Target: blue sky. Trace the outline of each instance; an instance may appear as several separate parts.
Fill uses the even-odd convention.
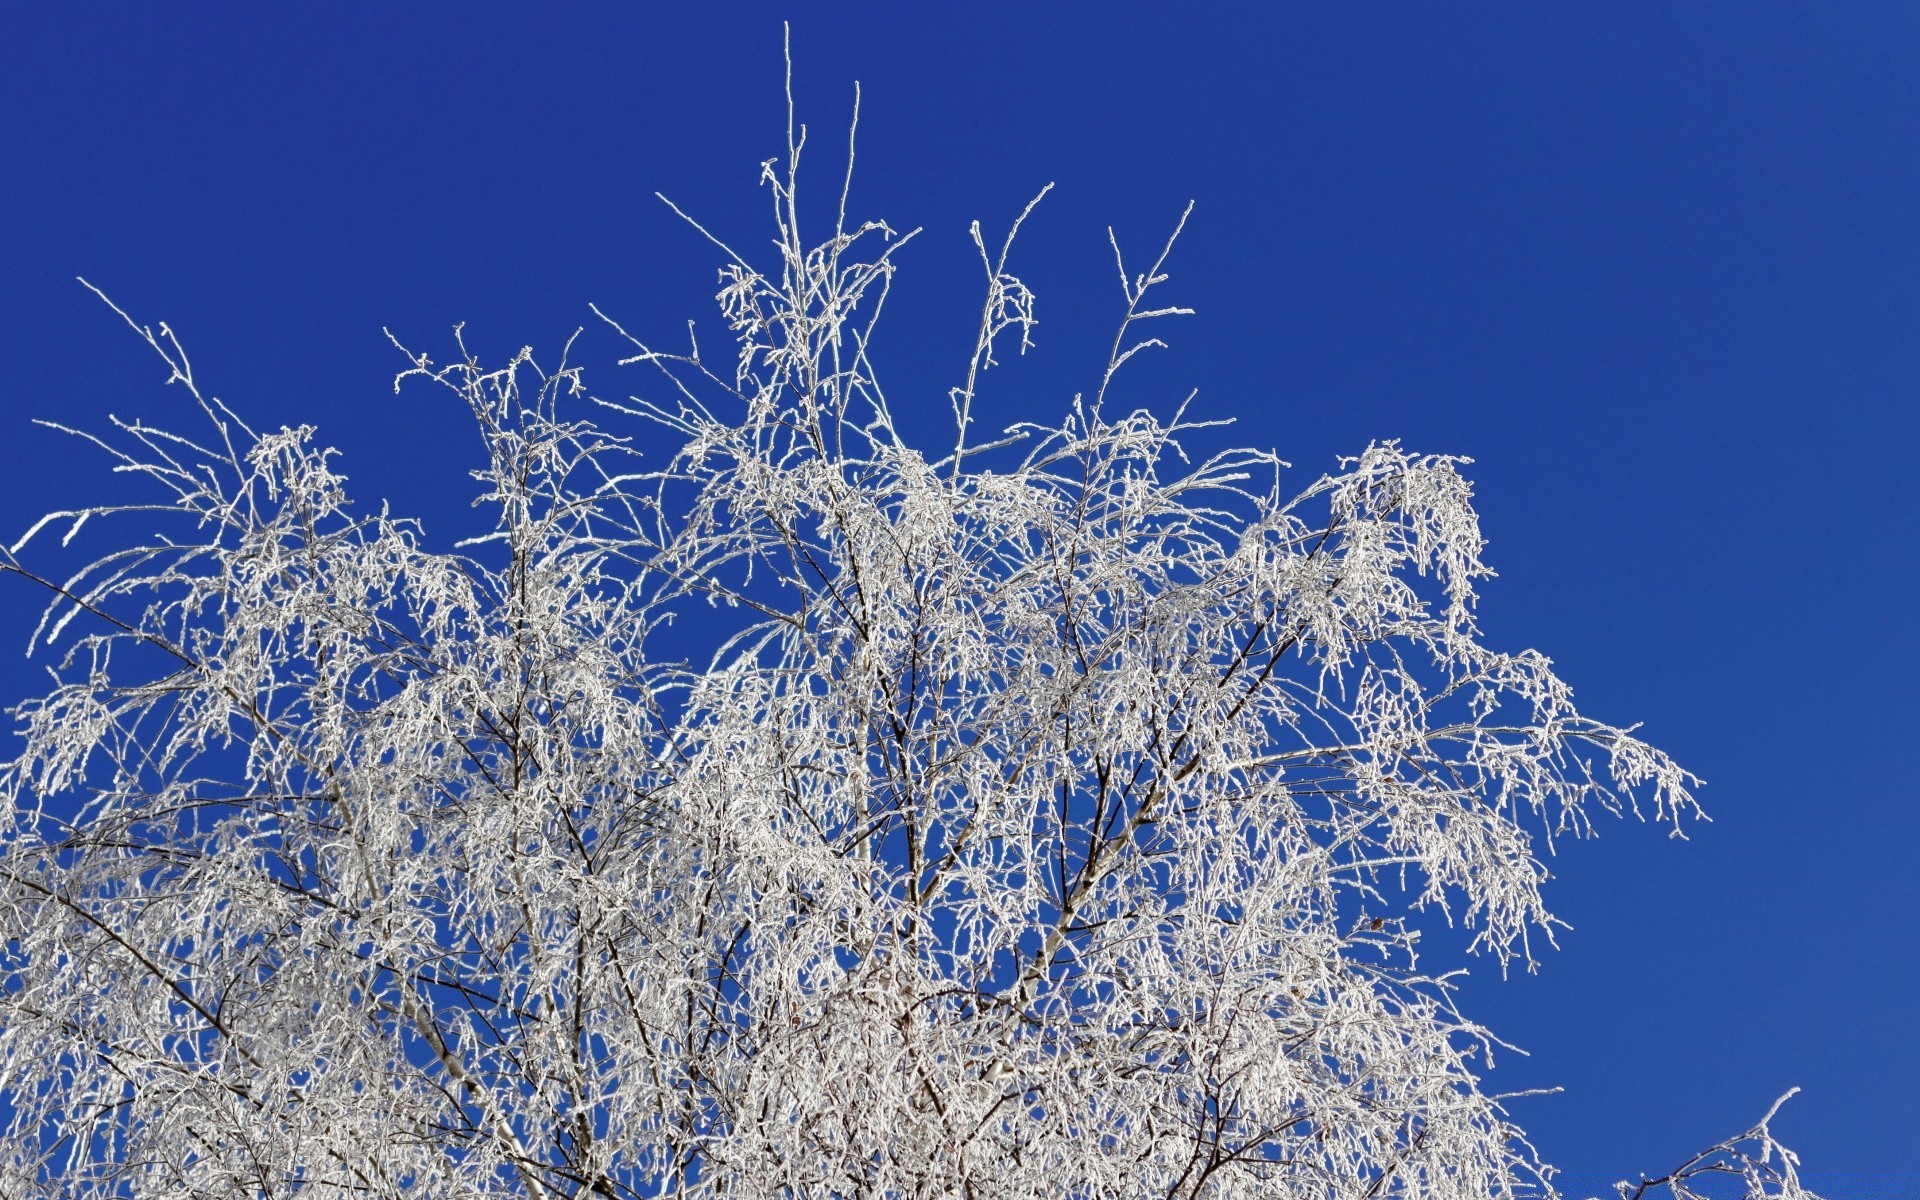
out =
[[[1834,1196],[1920,1193],[1918,871],[1914,485],[1920,478],[1920,7],[1909,4],[1043,5],[968,2],[938,10],[850,2],[801,5],[15,6],[0,38],[0,528],[115,491],[96,459],[26,422],[178,412],[154,361],[72,277],[84,274],[138,316],[177,327],[204,382],[259,424],[317,423],[364,500],[385,497],[449,540],[464,527],[472,434],[441,397],[388,386],[401,362],[380,329],[439,354],[459,320],[482,349],[556,348],[597,303],[632,328],[669,338],[694,316],[714,340],[712,251],[652,198],[657,189],[746,249],[769,233],[756,165],[781,146],[780,21],[792,18],[801,111],[821,142],[814,187],[829,190],[855,79],[865,87],[856,212],[927,230],[905,255],[879,360],[897,407],[920,395],[932,430],[971,344],[978,287],[966,223],[998,229],[1047,181],[1059,185],[1030,222],[1012,267],[1039,295],[1038,349],[989,380],[980,405],[989,424],[1057,411],[1096,375],[1119,305],[1104,229],[1144,252],[1196,200],[1167,295],[1197,309],[1125,398],[1237,418],[1234,440],[1280,449],[1301,483],[1374,438],[1470,456],[1496,569],[1482,612],[1490,641],[1550,653],[1594,716],[1632,722],[1706,778],[1711,823],[1683,844],[1626,824],[1560,853],[1554,899],[1573,929],[1537,975],[1506,981],[1477,963],[1466,1004],[1532,1057],[1502,1056],[1496,1088],[1566,1087],[1515,1109],[1549,1159],[1579,1173],[1655,1171],[1750,1120],[1790,1084],[1805,1088],[1778,1126]],[[576,355],[598,387],[620,394],[612,344],[589,334]],[[37,597],[0,585],[0,630],[20,646]],[[34,668],[10,652],[0,662],[6,695],[34,686]]]

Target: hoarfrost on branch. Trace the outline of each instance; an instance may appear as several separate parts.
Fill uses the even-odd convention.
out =
[[[778,253],[767,273],[729,250],[718,303],[738,346],[730,367],[633,343],[648,397],[595,404],[576,368],[411,357],[409,371],[469,404],[486,449],[477,477],[491,532],[442,554],[409,521],[355,507],[309,427],[258,433],[201,389],[171,330],[137,328],[202,412],[191,437],[124,420],[97,442],[157,496],[149,505],[54,514],[8,551],[6,568],[46,586],[52,690],[15,708],[22,746],[0,775],[10,814],[0,854],[0,1087],[6,1195],[102,1196],[1330,1197],[1465,1200],[1545,1191],[1544,1170],[1480,1077],[1491,1041],[1416,957],[1415,909],[1443,910],[1500,963],[1527,962],[1554,924],[1542,897],[1543,845],[1628,808],[1677,827],[1696,812],[1687,772],[1627,730],[1584,717],[1544,656],[1485,644],[1474,617],[1483,543],[1461,461],[1376,443],[1293,494],[1274,455],[1238,449],[1188,461],[1195,422],[1114,405],[1114,372],[1151,339],[1168,253],[1134,274],[1116,252],[1127,309],[1105,374],[1060,420],[977,437],[981,379],[1035,324],[1034,296],[974,226],[988,291],[946,453],[926,456],[898,430],[867,351],[903,238],[874,222],[803,242],[795,186],[804,130],[763,176],[774,202]],[[1740,1171],[1753,1197],[1805,1194],[1765,1124],[1656,1183],[1684,1198],[1702,1173]],[[132,515],[155,530],[67,579],[39,575],[27,560],[46,530]]]

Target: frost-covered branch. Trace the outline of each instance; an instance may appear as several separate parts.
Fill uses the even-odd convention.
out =
[[[153,500],[55,514],[12,546],[5,568],[47,598],[51,689],[14,707],[20,743],[0,774],[9,816],[0,850],[0,1192],[75,1196],[790,1196],[1474,1198],[1543,1193],[1546,1173],[1481,1078],[1490,1039],[1416,955],[1421,922],[1445,913],[1499,963],[1527,963],[1554,923],[1542,891],[1551,839],[1589,834],[1596,811],[1688,820],[1694,779],[1630,730],[1583,715],[1545,657],[1483,641],[1474,610],[1484,548],[1462,461],[1377,443],[1291,494],[1270,452],[1186,453],[1207,423],[1111,405],[1110,382],[1140,348],[1136,323],[1187,311],[1158,299],[1174,240],[1124,285],[1121,326],[1091,399],[983,442],[969,437],[998,335],[1034,325],[1034,297],[974,226],[987,290],[950,447],[923,453],[897,430],[868,351],[904,237],[839,210],[823,241],[802,237],[801,126],[762,174],[775,208],[772,262],[727,250],[716,299],[736,345],[731,367],[627,338],[645,375],[627,399],[591,397],[578,367],[409,352],[400,382],[450,392],[474,417],[483,531],[440,551],[411,522],[357,506],[309,427],[257,433],[200,390],[172,331],[133,325],[195,402],[197,436],[123,422],[92,441],[153,487]],[[1640,1190],[1738,1168],[1754,1199],[1803,1195],[1765,1124]],[[77,573],[35,566],[50,536],[117,526],[131,536]]]

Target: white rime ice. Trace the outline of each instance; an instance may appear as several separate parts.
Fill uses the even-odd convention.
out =
[[[1188,461],[1195,422],[1117,407],[1110,384],[1158,317],[1167,255],[1122,278],[1126,311],[1106,371],[1059,421],[977,436],[984,372],[1035,325],[1034,298],[975,226],[988,298],[952,404],[957,435],[928,455],[898,429],[867,351],[903,238],[875,222],[803,242],[794,187],[804,133],[765,172],[778,232],[770,268],[728,251],[718,301],[738,348],[726,365],[633,342],[642,398],[596,403],[577,368],[411,357],[410,371],[469,404],[487,454],[475,476],[492,531],[443,554],[410,522],[354,506],[309,427],[258,433],[202,390],[171,331],[138,329],[200,411],[188,436],[125,420],[95,441],[153,490],[149,503],[53,514],[10,549],[5,570],[46,588],[52,689],[14,708],[20,741],[0,777],[9,812],[0,849],[0,1195],[87,1197],[1323,1197],[1329,1200],[1472,1200],[1549,1192],[1548,1175],[1481,1078],[1490,1041],[1415,954],[1420,911],[1467,926],[1494,962],[1527,964],[1554,922],[1541,896],[1549,839],[1585,835],[1596,812],[1634,811],[1676,826],[1696,812],[1685,770],[1625,729],[1584,717],[1544,656],[1491,649],[1474,621],[1483,543],[1461,461],[1377,443],[1292,495],[1272,454],[1236,450]],[[1641,1190],[1735,1172],[1753,1197],[1803,1197],[1793,1159],[1762,1125]],[[70,578],[32,565],[49,535],[107,517],[149,529]]]

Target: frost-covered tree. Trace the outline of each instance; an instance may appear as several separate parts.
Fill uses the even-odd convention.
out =
[[[1470,926],[1483,954],[1524,963],[1553,922],[1542,896],[1544,846],[1625,810],[1677,825],[1696,811],[1686,771],[1627,730],[1583,716],[1543,655],[1493,649],[1474,620],[1483,544],[1460,461],[1376,443],[1294,494],[1271,453],[1182,454],[1185,412],[1118,411],[1108,386],[1161,318],[1166,249],[1139,273],[1119,261],[1125,308],[1107,368],[1060,420],[979,436],[978,381],[1034,324],[1034,298],[975,225],[987,293],[972,354],[951,394],[956,436],[932,453],[902,435],[867,353],[903,237],[841,216],[823,242],[803,241],[795,189],[804,133],[790,130],[787,155],[764,168],[778,235],[767,265],[727,250],[718,302],[737,345],[728,363],[633,343],[640,398],[596,401],[576,367],[412,356],[402,377],[441,386],[471,407],[486,453],[475,474],[491,530],[443,553],[411,522],[352,504],[312,428],[257,432],[201,388],[172,331],[135,325],[200,412],[185,436],[127,420],[92,440],[155,490],[152,502],[54,513],[10,548],[6,569],[46,588],[52,690],[17,705],[0,870],[0,1193],[81,1197],[1296,1197],[1477,1199],[1546,1191],[1545,1172],[1481,1077],[1488,1038],[1416,954],[1421,910]],[[1765,1124],[1641,1189],[1737,1171],[1754,1198],[1805,1195]],[[35,568],[44,536],[111,517],[147,530],[68,579]]]

